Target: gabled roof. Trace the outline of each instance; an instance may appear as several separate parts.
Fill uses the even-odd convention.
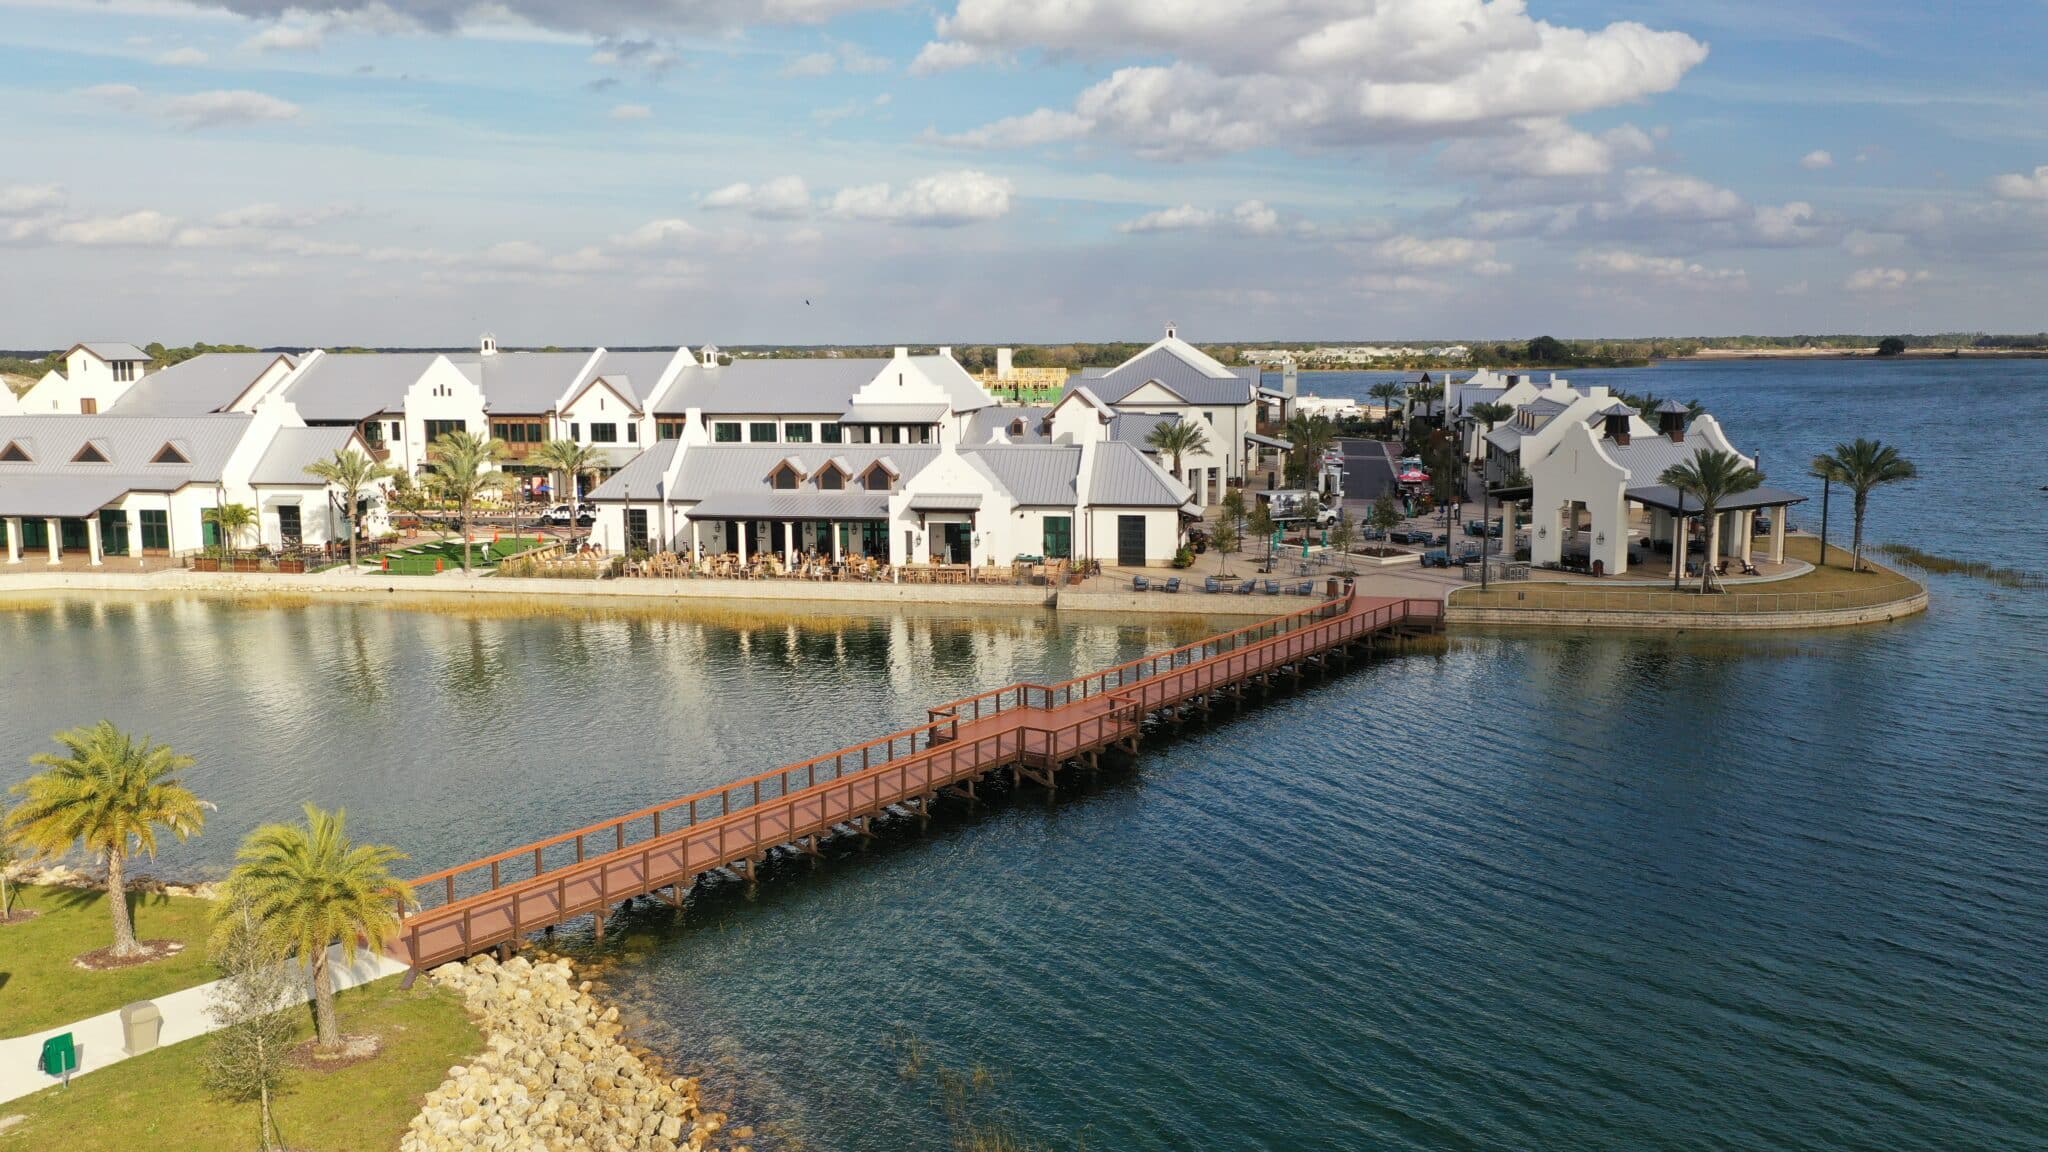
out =
[[[710,414],[815,415],[835,417],[849,406],[852,395],[875,377],[891,360],[880,358],[816,358],[812,359],[744,359],[719,367],[688,367],[657,409],[662,414],[680,414],[694,406]]]
[[[253,421],[248,414],[223,414],[176,418],[65,414],[0,416],[0,452],[9,443],[21,444],[32,458],[28,461],[0,463],[0,515],[39,516],[84,516],[131,491],[174,491],[189,484],[215,483]],[[187,463],[152,463],[168,439],[186,448]],[[107,459],[104,463],[77,460],[88,443]]]
[[[990,445],[961,450],[963,457],[982,466],[1020,505],[1072,507],[1077,499],[1077,480],[1082,449],[1071,446],[1031,445],[1018,446]]]
[[[82,348],[98,358],[109,363],[138,361],[147,362],[153,359],[148,353],[130,343],[122,342],[82,342],[73,346],[70,352]]]
[[[894,477],[913,475],[928,465],[940,453],[936,447],[909,445],[828,445],[813,451],[791,451],[789,445],[692,444],[685,452],[675,485],[666,495],[673,501],[702,501],[717,493],[777,491],[768,486],[771,472],[786,460],[794,460],[807,475],[829,460],[840,460],[856,478],[879,460]],[[593,500],[620,500],[629,484],[636,499],[657,499],[656,483],[670,469],[681,441],[664,441],[641,453],[591,493]]]
[[[1143,450],[1152,451],[1146,442],[1154,429],[1162,425],[1179,423],[1181,419],[1178,413],[1158,414],[1125,412],[1118,415],[1110,422],[1109,438],[1139,446]]]
[[[1191,405],[1235,406],[1253,402],[1262,375],[1257,367],[1228,368],[1176,338],[1168,338],[1104,374],[1085,377],[1087,385],[1108,402],[1115,403],[1155,380]],[[1081,385],[1070,382],[1070,390]]]
[[[295,358],[283,353],[229,353],[209,352],[147,375],[107,408],[109,412],[117,415],[185,416],[224,411],[247,392],[257,379],[282,359],[288,366],[296,366]]]
[[[328,353],[322,354],[301,367],[299,375],[284,392],[284,397],[296,406],[302,418],[309,422],[358,421],[378,414],[402,411],[406,394],[441,354],[435,353]]]
[[[1191,498],[1191,492],[1168,474],[1135,446],[1117,441],[1107,441],[1095,446],[1089,493],[1091,504],[1124,507],[1180,507]]]
[[[354,427],[330,427],[283,428],[278,430],[251,474],[250,483],[254,485],[289,485],[322,486],[325,482],[305,472],[307,465],[327,459],[348,446],[357,437]]]
[[[1042,423],[1053,410],[1049,407],[990,406],[973,413],[961,440],[964,447],[991,443],[999,432],[1008,443],[1045,443],[1050,439],[1041,429]],[[1012,432],[1012,425],[1020,421],[1022,425],[1022,432]]]
[[[475,382],[483,392],[488,410],[494,415],[537,415],[555,411],[557,403],[576,381],[593,354],[584,352],[501,352],[490,355],[473,353],[450,357],[451,361]]]

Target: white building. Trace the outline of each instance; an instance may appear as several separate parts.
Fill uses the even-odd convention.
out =
[[[1198,508],[1220,501],[1229,481],[1244,479],[1257,452],[1285,446],[1258,433],[1260,370],[1256,367],[1229,368],[1178,337],[1176,327],[1168,324],[1165,337],[1113,369],[1087,370],[1069,382],[1061,407],[1083,388],[1100,404],[1120,414],[1146,414],[1201,421],[1207,433],[1207,449],[1184,458],[1178,479],[1191,490]]]
[[[94,414],[109,410],[127,391],[143,379],[152,357],[134,345],[121,342],[91,342],[76,344],[66,353],[64,373],[48,372],[21,397],[21,410],[28,413]]]

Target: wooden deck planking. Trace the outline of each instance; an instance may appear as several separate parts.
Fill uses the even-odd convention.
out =
[[[777,847],[812,841],[896,805],[927,800],[942,789],[1017,763],[1034,763],[1050,775],[1059,765],[1138,736],[1146,716],[1303,663],[1370,635],[1442,623],[1438,602],[1354,597],[1054,686],[1018,685],[935,709],[933,723],[801,764],[430,876],[417,884],[424,894],[455,894],[456,878],[489,869],[489,889],[407,914],[396,954],[418,969],[461,958],[580,916],[605,913],[619,901],[693,883],[700,874],[755,862]],[[578,861],[546,869],[545,851],[574,841]],[[500,865],[530,856],[536,875],[504,881]],[[650,814],[657,834],[628,845],[626,825]],[[589,835],[612,833],[615,849],[585,857]],[[687,810],[687,826],[662,833],[662,813]],[[1223,646],[1275,624],[1292,629],[1233,647]],[[697,818],[716,796],[720,815]],[[833,774],[819,781],[818,767],[829,760]],[[755,799],[731,808],[734,793]],[[972,716],[961,718],[957,709],[971,703]],[[1221,650],[1203,657],[1212,642]],[[887,753],[874,763],[876,747]]]

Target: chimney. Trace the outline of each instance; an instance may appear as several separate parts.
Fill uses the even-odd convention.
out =
[[[900,360],[907,359],[909,351],[907,346],[896,346],[894,349],[894,359]]]
[[[1685,436],[1685,430],[1682,418],[1675,416],[1667,416],[1665,430],[1674,444],[1683,444]]]
[[[1611,413],[1605,417],[1605,433],[1617,446],[1627,446],[1630,442],[1630,417],[1625,413]]]
[[[945,358],[951,358],[953,349],[949,346],[939,346],[938,351],[939,356]]]
[[[1014,371],[1013,360],[1013,350],[1006,347],[996,349],[996,374],[999,379],[1006,379],[1011,377]]]
[[[1666,401],[1655,409],[1658,418],[1660,434],[1668,435],[1673,443],[1684,443],[1685,421],[1690,412],[1685,406],[1674,401]]]

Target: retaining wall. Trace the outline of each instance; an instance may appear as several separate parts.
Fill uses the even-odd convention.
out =
[[[1877,605],[1791,612],[1721,613],[1666,613],[1646,611],[1609,611],[1459,607],[1454,604],[1447,609],[1447,622],[1452,625],[1507,625],[1516,626],[1717,631],[1827,628],[1888,622],[1927,611],[1930,597],[1924,588],[1915,595]]]

